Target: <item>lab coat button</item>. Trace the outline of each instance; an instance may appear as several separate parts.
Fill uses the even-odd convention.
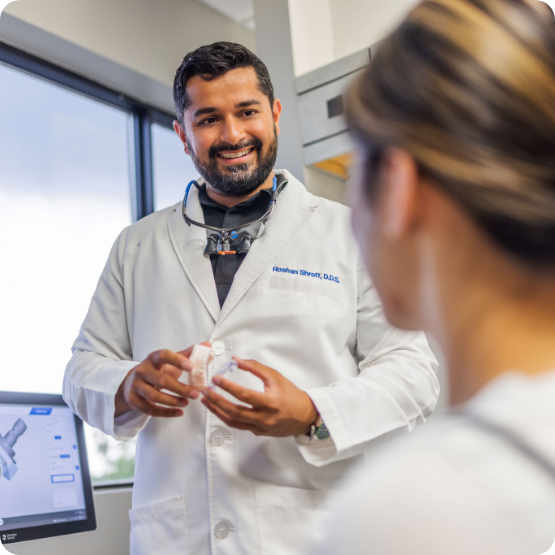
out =
[[[225,441],[226,437],[225,433],[221,430],[216,430],[211,434],[210,439],[211,443],[215,446],[222,446]]]
[[[215,536],[219,539],[226,539],[232,529],[230,525],[226,522],[222,521],[217,524],[216,524],[214,532]]]
[[[222,341],[217,341],[212,344],[212,348],[216,356],[221,356],[225,351],[225,345]]]

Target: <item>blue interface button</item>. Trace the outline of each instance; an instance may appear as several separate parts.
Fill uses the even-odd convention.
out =
[[[64,459],[66,458],[70,458],[70,455],[68,454],[62,454],[61,453],[60,458]]]
[[[50,415],[52,411],[52,408],[40,407],[33,407],[30,412],[30,415]]]
[[[62,439],[61,436],[54,436],[55,441],[56,440],[60,440]]]

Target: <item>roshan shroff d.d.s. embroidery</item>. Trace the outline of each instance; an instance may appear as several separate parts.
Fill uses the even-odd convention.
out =
[[[331,274],[325,273],[316,272],[312,272],[302,269],[298,270],[294,270],[286,267],[282,267],[274,266],[272,271],[276,273],[282,273],[296,275],[304,277],[310,277],[334,282],[340,284],[339,278]]]

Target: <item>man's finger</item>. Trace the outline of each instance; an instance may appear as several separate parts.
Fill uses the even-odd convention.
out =
[[[179,409],[173,409],[160,407],[155,405],[147,404],[147,408],[141,411],[152,417],[174,418],[178,417],[183,416],[183,410]]]
[[[181,354],[172,351],[167,349],[159,350],[150,354],[149,358],[156,368],[159,369],[165,364],[169,364],[186,371],[191,371],[193,366],[189,359]]]
[[[179,380],[182,374],[183,374],[183,370],[172,365],[166,364],[160,368],[160,372],[168,374],[170,376],[176,380]]]
[[[261,408],[266,406],[265,401],[265,394],[244,387],[220,376],[215,376],[212,380],[214,384],[232,395],[239,400],[256,408]]]
[[[155,417],[160,417],[173,418],[178,417],[183,415],[183,411],[179,409],[166,408],[153,405],[138,395],[134,394],[131,404],[132,408],[150,416]]]
[[[238,363],[238,367],[243,370],[247,371],[251,373],[255,376],[262,380],[265,385],[268,386],[272,383],[272,379],[275,372],[275,370],[265,366],[254,360],[244,360],[237,357],[233,357]]]
[[[169,407],[184,407],[188,405],[188,400],[182,397],[178,397],[173,395],[165,394],[146,384],[142,384],[144,385],[137,387],[136,391],[137,395],[141,397],[151,404],[158,404],[165,405]]]
[[[250,408],[240,406],[230,402],[221,395],[217,394],[209,388],[205,388],[201,390],[203,394],[210,401],[212,405],[219,409],[229,418],[250,424],[258,424],[261,418]]]
[[[198,398],[198,391],[191,387],[180,382],[167,373],[154,370],[150,372],[145,373],[144,377],[144,381],[160,390],[164,389],[176,394],[179,396],[194,399]]]
[[[231,418],[222,411],[217,407],[210,402],[206,397],[200,399],[204,406],[214,414],[227,425],[230,427],[238,429],[250,431],[254,432],[256,427],[252,425],[245,422],[239,421]]]

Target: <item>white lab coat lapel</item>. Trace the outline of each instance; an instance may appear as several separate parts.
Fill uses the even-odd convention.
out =
[[[249,253],[238,270],[221,312],[216,328],[220,325],[262,273],[281,253],[308,222],[313,215],[318,205],[317,199],[306,191],[305,186],[285,170],[276,170],[276,173],[281,173],[287,178],[288,184],[279,196],[274,213],[267,224],[264,235],[259,239],[254,241]]]
[[[206,230],[197,226],[189,226],[183,221],[181,203],[168,222],[170,239],[181,264],[191,283],[202,301],[206,306],[214,320],[218,320],[220,313],[220,307],[211,263],[209,258],[204,256],[207,235]],[[204,217],[198,194],[197,188],[193,186],[190,191],[187,203],[187,215],[193,220],[204,223]],[[200,178],[197,183],[202,184]]]

